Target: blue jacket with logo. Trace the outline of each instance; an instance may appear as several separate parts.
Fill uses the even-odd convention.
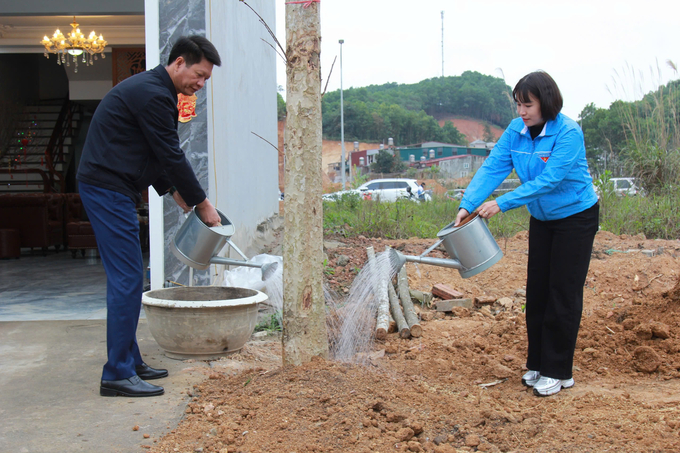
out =
[[[460,207],[471,212],[484,202],[514,168],[522,183],[518,188],[495,199],[502,212],[526,205],[531,215],[541,221],[562,219],[592,207],[598,200],[587,165],[583,134],[579,124],[560,113],[555,119],[546,123],[541,133],[533,140],[521,118],[514,119],[502,135],[490,155],[475,175],[465,192]]]

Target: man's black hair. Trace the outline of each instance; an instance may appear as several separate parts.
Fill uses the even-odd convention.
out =
[[[212,43],[204,37],[196,35],[191,36],[181,36],[173,46],[168,61],[168,65],[172,64],[181,55],[188,66],[198,63],[204,58],[215,66],[221,66],[221,60],[218,52]]]

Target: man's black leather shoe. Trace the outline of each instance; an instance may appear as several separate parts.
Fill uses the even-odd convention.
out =
[[[146,363],[142,363],[142,364],[135,367],[136,374],[143,380],[150,380],[163,378],[168,376],[168,370],[164,369],[155,369],[147,365]]]
[[[127,379],[107,381],[102,379],[100,389],[100,395],[112,397],[116,396],[139,397],[143,397],[158,396],[164,393],[163,387],[157,386],[143,381],[140,377],[135,375]]]

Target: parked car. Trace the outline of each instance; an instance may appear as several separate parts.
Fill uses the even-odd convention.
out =
[[[634,178],[630,177],[622,177],[618,178],[610,178],[610,180],[613,184],[615,193],[620,196],[627,196],[644,195],[642,188],[637,185]]]
[[[611,186],[610,186],[614,193],[619,196],[634,196],[639,195],[644,196],[645,194],[644,189],[641,188],[633,177],[618,177],[616,178],[610,178]],[[601,196],[602,190],[600,186],[596,186],[595,189],[598,195]]]
[[[393,202],[399,199],[410,199],[417,200],[416,195],[418,188],[417,180],[413,179],[390,178],[388,179],[377,179],[364,183],[356,189],[345,190],[323,195],[323,201],[335,201],[346,194],[356,194],[365,199],[370,199],[388,202]],[[431,200],[430,193],[426,193],[425,200]]]

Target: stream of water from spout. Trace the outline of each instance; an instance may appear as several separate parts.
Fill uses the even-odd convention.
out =
[[[324,294],[326,306],[330,356],[334,360],[362,364],[368,363],[375,339],[376,319],[379,300],[378,293],[379,285],[386,285],[397,273],[399,264],[393,261],[390,254],[386,252],[379,252],[374,261],[368,261],[355,278],[350,287],[349,292],[344,298],[332,291],[324,283]],[[266,281],[262,282],[260,268],[238,267],[225,272],[224,285],[249,288],[265,292],[269,298],[268,303],[272,308],[277,319],[281,321],[283,301],[282,260],[281,256],[259,255],[250,260],[260,264],[278,261],[279,265],[273,276]]]

